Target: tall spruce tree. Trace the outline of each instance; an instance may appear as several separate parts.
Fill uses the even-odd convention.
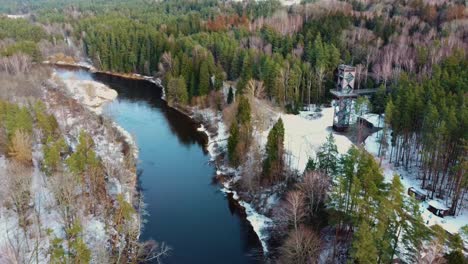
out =
[[[206,61],[202,61],[200,65],[199,76],[199,86],[198,84],[199,90],[199,95],[206,95],[209,93],[210,89],[210,75],[208,63]]]
[[[358,227],[353,239],[352,248],[352,259],[359,263],[368,264],[377,263],[378,258],[378,254],[374,237],[373,233],[370,226],[366,221],[362,221]]]
[[[335,143],[335,140],[332,133],[330,133],[327,137],[326,142],[322,145],[317,153],[318,163],[318,168],[328,174],[335,174],[337,170],[338,158],[338,152],[337,147]]]
[[[230,85],[227,98],[227,104],[231,104],[232,103],[234,99],[234,94],[233,89]]]
[[[243,155],[250,145],[251,135],[252,131],[251,124],[251,109],[249,101],[245,96],[241,96],[238,103],[236,117],[235,121],[231,124],[230,131],[230,136],[228,139],[228,153],[230,162],[235,166],[238,166],[245,156]]]
[[[283,174],[284,158],[284,127],[283,122],[280,117],[279,119],[270,131],[268,135],[265,152],[266,152],[266,157],[263,163],[263,178],[266,182],[271,183],[276,182],[282,179]]]
[[[228,152],[228,157],[231,164],[236,165],[238,164],[238,157],[236,151],[236,147],[239,142],[239,128],[237,122],[234,122],[231,126],[229,131],[230,135],[228,139],[228,146],[227,144]]]

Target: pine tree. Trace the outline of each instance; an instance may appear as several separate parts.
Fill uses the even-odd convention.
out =
[[[393,180],[388,193],[381,197],[376,217],[377,219],[376,235],[379,254],[379,261],[383,263],[388,263],[392,261],[395,255],[398,255],[397,246],[401,238],[403,228],[402,226],[406,224],[406,213],[404,210],[403,195],[402,197],[403,190],[403,186],[398,175],[394,175]]]
[[[199,86],[198,84],[199,90],[199,95],[206,95],[209,93],[210,89],[210,74],[208,64],[206,61],[202,61],[200,66],[199,77]]]
[[[67,145],[64,139],[62,138],[57,139],[59,140],[55,140],[50,136],[49,136],[46,143],[43,148],[44,156],[44,168],[46,172],[46,173],[50,175],[53,171],[57,170],[60,164],[61,160],[61,154],[66,151]]]
[[[430,233],[428,229],[424,224],[419,205],[419,203],[414,197],[410,197],[408,205],[405,207],[408,214],[412,216],[408,221],[408,223],[403,226],[404,229],[402,241],[404,246],[406,250],[406,258],[413,262],[417,261],[419,253],[421,250],[424,243],[429,237]]]
[[[234,99],[234,95],[232,87],[230,86],[227,98],[227,104],[231,104],[232,103]]]
[[[238,158],[236,154],[236,147],[239,142],[239,128],[237,122],[233,122],[235,123],[231,124],[230,131],[230,135],[228,139],[228,146],[227,144],[228,152],[228,157],[231,164],[238,166]]]
[[[368,264],[377,263],[378,256],[377,251],[375,240],[373,236],[373,233],[370,226],[366,221],[362,221],[357,230],[354,236],[352,247],[352,258],[359,263]]]
[[[250,124],[251,118],[251,109],[250,104],[248,100],[245,96],[241,96],[239,100],[238,111],[236,116],[237,122],[240,124],[238,125]]]
[[[66,162],[71,172],[80,178],[82,184],[85,184],[85,180],[84,175],[86,171],[95,167],[99,166],[99,160],[96,154],[93,149],[94,143],[91,137],[86,132],[82,131],[79,136],[79,141],[75,152],[69,156]]]
[[[66,230],[66,234],[69,246],[69,253],[73,259],[73,263],[81,264],[85,264],[90,263],[91,259],[91,251],[87,248],[86,244],[81,236],[82,236],[82,227],[78,220],[70,227]]]
[[[308,161],[306,165],[305,171],[303,172],[311,171],[315,171],[317,168],[317,163],[314,159],[309,157]]]
[[[318,162],[318,168],[328,174],[334,175],[335,174],[337,170],[338,156],[338,152],[332,132],[327,137],[326,141],[320,148],[317,154]]]
[[[230,133],[230,137],[228,141],[228,150],[229,158],[232,164],[236,166],[239,165],[242,159],[245,158],[244,153],[247,149],[250,144],[251,134],[251,109],[249,101],[244,95],[239,98],[239,103],[237,108],[236,119],[232,125],[231,123]]]
[[[380,85],[376,93],[371,96],[372,110],[372,112],[379,114],[383,114],[385,111],[387,103],[387,95],[386,88],[384,85]]]
[[[224,77],[224,73],[222,68],[220,64],[217,64],[215,68],[214,75],[215,79],[214,83],[214,87],[216,91],[220,90],[223,86]]]
[[[266,157],[263,163],[263,174],[264,180],[270,183],[275,182],[281,179],[283,171],[284,161],[284,127],[282,119],[280,118],[270,131],[268,135],[266,146]]]
[[[352,188],[355,180],[356,174],[356,165],[358,162],[359,154],[359,150],[353,146],[348,150],[347,154],[343,156],[340,160],[340,174],[338,175],[340,186],[341,184],[341,189],[344,194],[345,199],[344,206],[344,210],[345,214],[349,214],[349,212],[352,208],[354,203],[352,193]]]
[[[188,93],[185,80],[182,76],[180,76],[176,78],[170,78],[167,85],[167,90],[168,100],[171,104],[173,102],[176,103],[181,104],[183,105],[188,103]]]

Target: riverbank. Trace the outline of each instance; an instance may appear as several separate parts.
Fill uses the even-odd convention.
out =
[[[35,96],[26,98],[21,102],[20,96],[11,97],[0,103],[3,107],[8,104],[7,114],[16,122],[28,122],[31,131],[24,138],[28,161],[20,164],[16,157],[0,149],[0,201],[0,263],[48,263],[66,259],[75,262],[75,257],[93,263],[116,263],[120,259],[136,261],[141,250],[138,241],[141,228],[140,214],[136,214],[133,210],[126,217],[122,217],[121,208],[134,206],[137,210],[141,205],[137,189],[136,157],[135,146],[129,136],[112,121],[98,114],[72,95],[73,88],[67,87],[67,82],[51,76],[49,71],[41,71],[41,79],[28,88],[35,91]],[[21,199],[22,210],[20,211],[11,206],[13,199]],[[23,121],[14,114],[16,105],[21,108]],[[82,254],[76,257],[77,246]],[[88,80],[87,84],[96,85]]]
[[[151,76],[147,76],[135,73],[120,73],[116,72],[99,70],[100,69],[95,68],[92,64],[85,62],[76,62],[54,61],[42,61],[43,64],[60,66],[63,67],[69,67],[80,68],[88,71],[92,73],[98,73],[105,74],[113,76],[120,77],[133,80],[143,80],[151,82],[159,86],[162,86],[160,78],[156,78]]]
[[[227,140],[229,136],[228,128],[223,121],[223,116],[221,112],[210,109],[195,109],[191,114],[193,118],[201,122],[200,131],[206,133],[209,139],[207,148],[217,169],[217,177],[224,187],[223,192],[232,195],[245,210],[247,214],[247,218],[256,232],[262,244],[265,254],[269,253],[269,247],[276,242],[270,241],[270,234],[275,225],[272,218],[274,209],[279,205],[283,193],[287,191],[286,183],[281,183],[271,186],[257,186],[252,189],[246,186],[251,174],[262,172],[258,169],[258,161],[263,159],[264,151],[269,131],[279,118],[283,120],[285,131],[284,145],[285,149],[285,173],[291,177],[300,177],[304,171],[309,158],[316,158],[316,153],[329,134],[333,133],[339,154],[345,154],[353,143],[343,135],[337,134],[332,131],[331,126],[334,111],[331,107],[308,111],[301,111],[299,115],[285,114],[281,110],[258,98],[249,98],[252,109],[252,122],[253,126],[252,137],[255,142],[245,155],[246,161],[237,169],[230,167],[226,159]],[[257,151],[257,155],[253,153]]]
[[[242,192],[238,188],[237,183],[241,178],[241,171],[229,166],[226,159],[227,140],[229,136],[228,129],[224,123],[221,112],[217,113],[210,109],[201,109],[193,108],[191,118],[201,123],[198,132],[205,133],[208,139],[206,148],[210,155],[212,161],[216,168],[216,179],[222,186],[221,191],[227,195],[231,195],[234,200],[242,207],[246,214],[246,218],[250,223],[253,229],[257,235],[262,247],[264,255],[267,256],[269,252],[269,229],[273,224],[272,219],[263,214],[259,213],[256,209],[257,205],[253,204],[251,200],[244,196]]]
[[[61,76],[55,70],[50,79],[55,83],[56,87],[63,87],[63,91],[70,99],[74,99],[79,104],[90,111],[95,116],[92,118],[98,118],[102,124],[103,120],[101,116],[103,108],[106,104],[115,100],[118,95],[117,91],[99,82],[92,80],[81,80],[73,77]],[[122,138],[125,142],[126,146],[122,146],[125,150],[132,154],[133,159],[138,159],[138,149],[135,140],[130,133],[126,131],[114,121],[108,120],[106,125],[113,130],[114,138]],[[74,130],[80,129],[86,126],[86,122],[81,123],[77,122],[80,118],[75,113],[72,117],[70,112],[69,114],[62,114],[61,119],[65,120],[64,128],[72,127],[74,125],[79,125]],[[136,173],[134,173],[135,179],[133,179],[134,185],[132,189],[136,189]],[[100,137],[96,139],[102,141],[106,141],[104,137]],[[89,113],[83,113],[84,117],[89,116]],[[132,169],[136,172],[136,167]]]
[[[122,252],[118,254],[126,254],[131,258],[135,258],[139,247],[138,241],[140,236],[142,219],[141,206],[141,196],[138,190],[138,179],[136,166],[138,157],[138,149],[132,136],[115,122],[101,115],[104,105],[113,101],[117,98],[117,92],[106,85],[93,80],[81,80],[72,76],[61,76],[55,70],[50,80],[55,89],[48,91],[44,101],[50,110],[55,115],[61,130],[66,131],[65,140],[74,150],[79,143],[79,139],[82,132],[86,132],[91,138],[93,143],[93,148],[103,167],[106,189],[106,199],[100,201],[103,205],[116,209],[118,198],[120,196],[135,208],[138,213],[126,220],[130,233],[120,234],[118,224],[111,219],[101,218],[97,215],[90,218],[104,228],[98,235],[100,240],[113,246],[125,245],[127,252]],[[94,237],[92,229],[86,236]],[[95,245],[91,243],[91,250]]]
[[[248,203],[246,198],[240,193],[235,184],[240,178],[240,171],[234,169],[226,165],[224,158],[226,148],[227,140],[229,134],[224,124],[222,117],[222,113],[216,113],[209,109],[200,109],[196,107],[181,107],[174,105],[168,105],[171,109],[180,113],[186,116],[199,125],[198,132],[205,134],[207,141],[205,148],[209,154],[216,170],[215,179],[225,178],[217,182],[221,185],[220,190],[226,194],[232,195],[232,197],[245,212],[246,218],[249,222],[257,235],[261,243],[264,254],[268,254],[268,229],[272,223],[271,219],[259,213],[255,210],[256,206]],[[148,76],[144,76],[137,74],[122,74],[96,70],[92,65],[76,63],[69,63],[59,62],[54,63],[45,62],[45,63],[62,66],[79,68],[94,73],[106,74],[126,79],[148,81],[162,88],[162,99],[165,100],[164,87],[162,87],[160,80]]]
[[[207,139],[205,147],[211,158],[211,161],[216,170],[216,174],[213,176],[217,183],[220,184],[221,191],[232,198],[245,213],[246,218],[252,227],[262,245],[263,255],[267,256],[269,252],[269,230],[273,224],[272,219],[261,213],[257,210],[258,206],[238,188],[238,182],[241,178],[241,171],[228,165],[226,158],[227,140],[229,136],[228,129],[224,123],[222,113],[209,108],[201,109],[197,107],[182,107],[174,105],[169,105],[170,108],[186,116],[199,125],[197,131],[205,135]]]

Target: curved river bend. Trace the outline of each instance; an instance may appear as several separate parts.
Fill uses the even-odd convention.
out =
[[[142,232],[141,240],[153,239],[165,242],[173,248],[170,256],[164,259],[164,263],[175,264],[262,263],[262,252],[260,243],[252,228],[245,218],[245,214],[232,199],[220,191],[220,187],[212,181],[216,170],[210,163],[210,158],[205,150],[206,136],[195,129],[199,126],[187,117],[168,107],[161,97],[161,89],[147,81],[130,80],[103,74],[92,74],[83,70],[74,71],[63,69],[57,69],[58,74],[65,78],[93,79],[106,84],[118,92],[118,99],[106,106],[105,113],[111,115],[116,122],[135,137],[139,148],[139,162],[138,166],[140,185],[149,216],[144,217],[147,221]]]

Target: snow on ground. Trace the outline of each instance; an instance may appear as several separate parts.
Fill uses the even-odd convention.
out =
[[[370,123],[376,128],[383,128],[384,126],[384,117],[385,116],[376,114],[370,113],[368,113],[361,116],[359,116],[363,119],[364,119]]]
[[[29,14],[6,14],[6,17],[12,19],[21,19],[29,17]]]
[[[103,105],[107,102],[112,101],[117,97],[117,92],[103,84],[95,81],[89,80],[75,80],[67,79],[63,81],[67,89],[71,93],[72,97],[76,99],[91,110],[98,114],[101,114]]]
[[[0,207],[0,246],[4,246],[8,244],[9,236],[9,232],[16,229],[18,218],[10,211],[2,207]],[[0,264],[1,262],[1,256],[0,258]]]
[[[256,109],[260,109],[262,118],[269,121],[264,131],[258,131],[262,125],[254,123],[254,136],[259,142],[260,149],[264,149],[269,130],[280,116],[283,120],[285,129],[285,149],[290,154],[287,158],[292,169],[302,172],[305,168],[309,157],[315,157],[315,153],[326,140],[327,135],[332,131],[330,126],[333,119],[333,108],[323,108],[321,112],[309,111],[300,112],[300,115],[280,114],[274,109],[263,102],[256,100]],[[239,172],[232,168],[220,167],[216,174],[233,174],[237,176],[230,182],[226,182],[222,191],[226,193],[232,193],[234,197],[245,210],[247,215],[247,219],[251,224],[259,238],[265,253],[268,253],[267,242],[269,236],[267,229],[272,225],[272,219],[258,213],[251,204],[241,200],[236,192],[230,188],[231,184],[239,179]],[[196,114],[201,114],[205,120],[209,120],[218,127],[217,134],[211,135],[202,124],[198,129],[199,132],[203,132],[208,135],[209,141],[207,145],[207,149],[213,159],[226,148],[227,140],[229,136],[228,129],[223,121],[221,113],[216,114],[211,110],[205,109],[203,110],[196,110]],[[352,144],[349,139],[342,135],[334,134],[339,153],[346,153]],[[274,195],[267,198],[267,205],[272,206],[278,202],[279,197]]]
[[[89,69],[90,71],[94,71],[95,69],[95,68],[90,61],[80,61],[76,63],[76,65],[81,67]]]
[[[309,157],[315,157],[316,153],[321,145],[325,142],[329,132],[334,134],[335,142],[338,148],[339,153],[346,153],[353,143],[345,136],[334,133],[331,128],[333,117],[333,108],[322,108],[322,112],[308,111],[304,111],[297,115],[282,115],[281,118],[283,119],[285,131],[285,149],[291,156],[289,162],[287,158],[291,168],[302,172],[305,168]]]
[[[42,159],[41,145],[36,143],[33,147],[33,164],[30,187],[32,199],[29,206],[33,206],[35,214],[31,214],[28,218],[32,221],[38,221],[35,217],[37,215],[40,221],[42,230],[40,234],[36,228],[29,228],[26,232],[20,227],[17,213],[12,210],[5,207],[0,207],[0,250],[3,254],[0,254],[0,263],[9,263],[14,255],[10,255],[15,249],[20,250],[20,258],[25,261],[29,258],[32,262],[44,263],[48,262],[47,250],[49,247],[49,237],[44,234],[44,230],[50,229],[55,236],[63,238],[64,234],[57,211],[52,208],[55,206],[55,199],[52,193],[47,187],[46,177],[40,169],[39,160]],[[8,171],[5,170],[8,161],[2,156],[0,159],[0,175],[7,175]],[[34,251],[30,246],[35,244],[38,237],[39,239],[39,246],[37,256]],[[7,178],[9,177],[0,177],[0,183],[3,186],[9,184]],[[1,193],[0,199],[7,199]]]
[[[252,205],[240,199],[239,194],[231,188],[231,184],[236,182],[240,177],[239,172],[233,168],[224,166],[218,166],[216,173],[218,175],[236,175],[230,181],[223,183],[224,187],[220,190],[226,194],[231,193],[234,199],[244,208],[246,214],[246,218],[250,223],[258,237],[262,245],[263,252],[268,254],[268,247],[267,242],[269,235],[267,228],[271,226],[272,220],[269,218],[257,212]],[[227,146],[227,139],[229,136],[228,130],[223,121],[222,114],[220,113],[215,113],[209,109],[204,109],[202,110],[196,110],[197,114],[201,114],[205,120],[210,120],[213,124],[217,125],[217,133],[213,135],[202,125],[197,129],[200,133],[205,133],[208,137],[207,149],[213,161]]]
[[[108,237],[106,233],[106,228],[105,223],[99,220],[91,214],[88,218],[83,221],[83,226],[84,240],[88,247],[92,249],[92,259],[97,262],[98,262],[102,253],[104,253],[108,243],[107,241]]]
[[[450,204],[447,201],[439,199],[434,199],[420,203],[421,214],[427,227],[438,224],[451,234],[460,233],[460,228],[468,224],[468,208],[465,201],[465,207],[455,216],[447,216],[443,218],[437,216],[427,210],[429,202],[434,202],[446,206]],[[418,178],[419,168],[409,168],[408,172],[402,167],[394,167],[393,164],[389,163],[386,156],[382,161],[382,165],[381,165],[385,178],[385,182],[390,182],[395,174],[400,176],[405,192],[411,187],[423,193],[428,194],[427,190],[424,190],[420,187],[422,182],[416,178]],[[376,157],[377,157],[379,152],[379,144],[378,139],[382,137],[383,129],[367,137],[365,144],[365,149]],[[387,131],[387,138],[390,142],[390,137],[391,131]],[[465,243],[468,244],[468,238],[465,238]]]
[[[257,235],[261,243],[264,254],[268,254],[268,246],[267,242],[269,238],[269,234],[267,230],[272,224],[272,220],[269,218],[259,213],[253,208],[251,204],[241,200],[239,196],[236,191],[232,190],[230,187],[231,181],[224,184],[225,187],[220,190],[227,194],[232,194],[233,198],[245,209],[246,218],[250,223],[253,229]]]

